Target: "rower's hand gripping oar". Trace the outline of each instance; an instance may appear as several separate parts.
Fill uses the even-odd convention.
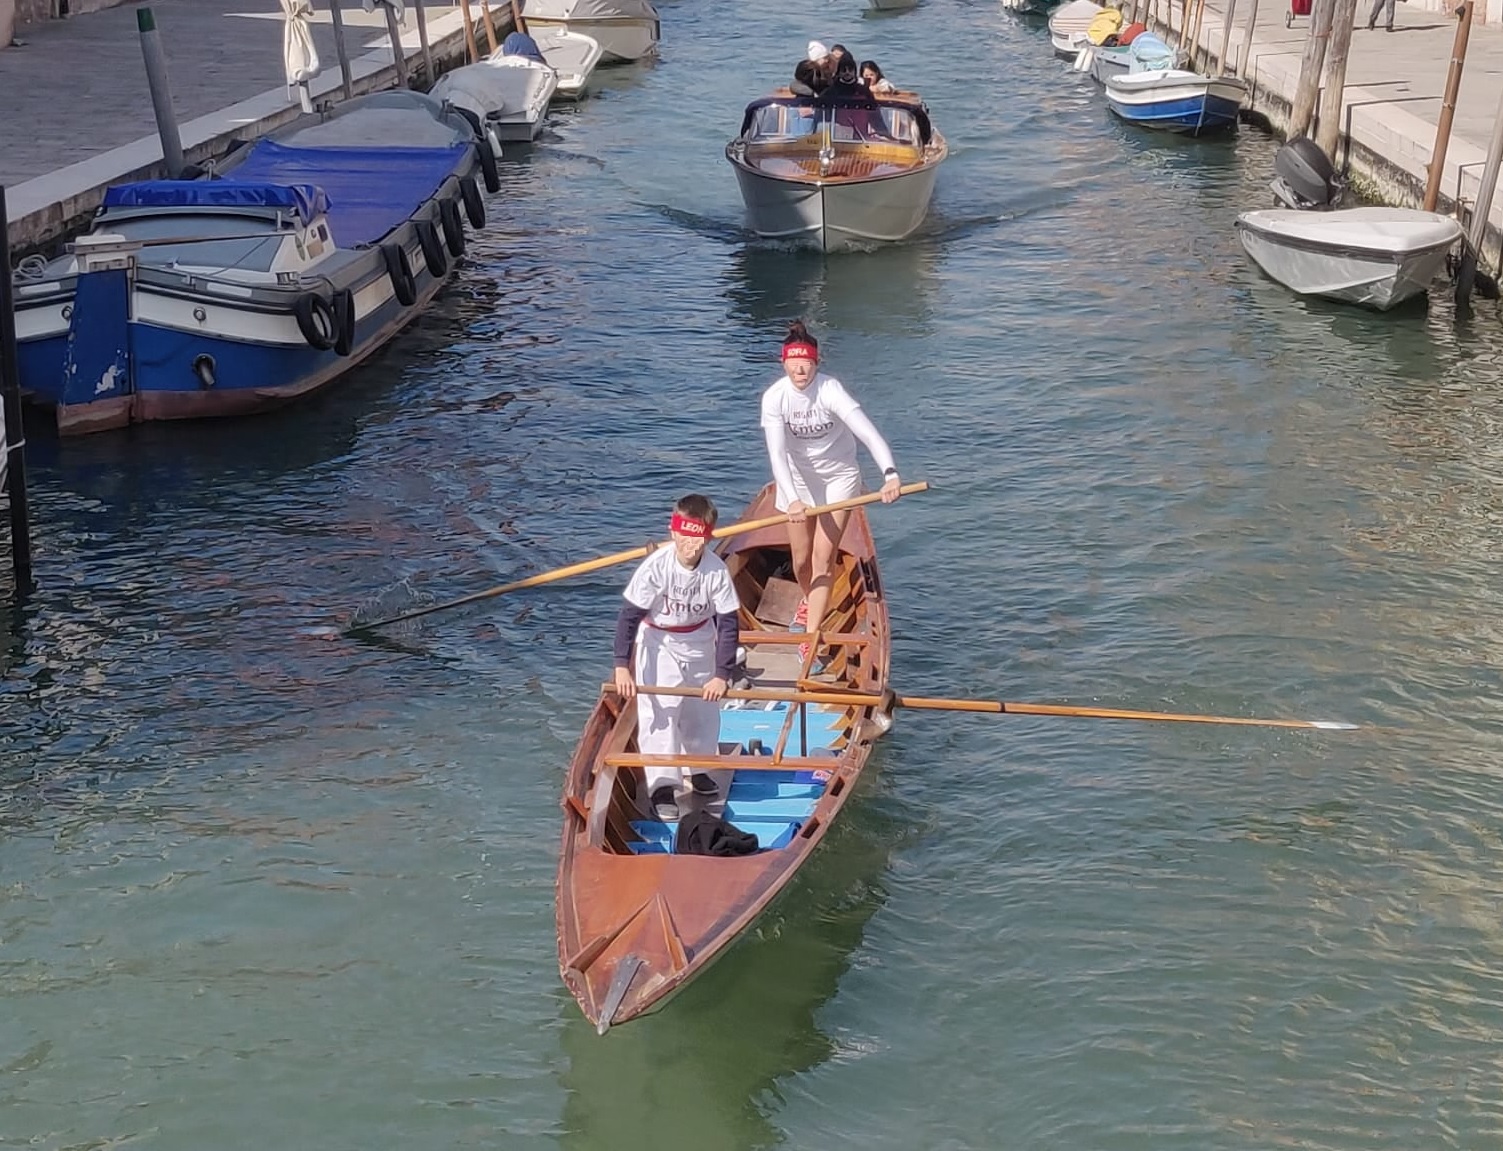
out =
[[[915,709],[1026,715],[1181,722],[1321,730],[1356,730],[1358,725],[1336,721],[1238,717],[1025,703],[996,700],[954,699],[901,696],[889,690],[879,694],[834,690],[731,689],[726,692],[725,698],[759,701],[870,707],[888,722],[878,724],[885,731],[889,726],[892,711],[899,707]],[[655,687],[638,684],[637,692],[647,694],[699,697],[702,689],[690,687]],[[604,684],[602,690],[614,693],[614,684]]]
[[[508,593],[554,582],[624,563],[644,559],[665,544],[663,540],[624,551],[555,569],[464,596],[454,600],[426,606],[383,619],[351,622],[346,628],[346,635],[363,632],[496,597]],[[711,538],[725,538],[787,523],[787,514],[781,514],[733,524],[712,531]],[[882,492],[875,492],[806,510],[806,515],[812,516],[844,510],[881,501]],[[902,485],[899,489],[901,495],[916,494],[928,490],[927,480]]]

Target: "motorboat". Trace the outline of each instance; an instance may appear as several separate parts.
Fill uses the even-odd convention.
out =
[[[442,75],[430,90],[429,95],[454,107],[468,109],[502,142],[532,142],[542,133],[548,106],[558,86],[558,73],[547,63],[536,41],[527,34],[511,32],[499,50],[476,63],[460,67]]]
[[[1108,44],[1090,44],[1079,52],[1075,66],[1078,71],[1088,72],[1103,86],[1110,77],[1124,75],[1134,71],[1169,69],[1175,66],[1176,54],[1168,44],[1152,33],[1141,31],[1126,43]]]
[[[1464,233],[1456,219],[1433,212],[1391,207],[1356,207],[1326,211],[1275,209],[1249,211],[1238,216],[1235,225],[1238,237],[1250,257],[1268,276],[1297,293],[1339,300],[1385,310],[1426,291],[1443,266],[1448,252]]]
[[[466,244],[465,226],[482,227],[486,213],[477,178],[493,191],[500,187],[493,149],[467,117],[420,93],[401,90],[363,96],[293,122],[222,159],[212,177],[127,183],[108,188],[88,232],[74,241],[68,254],[16,273],[15,304],[20,382],[26,398],[54,409],[60,434],[75,435],[142,421],[240,415],[276,407],[331,383],[381,347],[420,313],[449,277]]]
[[[587,35],[597,41],[602,51],[601,62],[607,64],[632,62],[654,54],[660,34],[660,19],[650,0],[525,0],[523,11],[525,24],[533,34],[552,26]]]
[[[1175,68],[1129,71],[1126,75],[1109,76],[1105,82],[1106,95],[1110,109],[1124,121],[1146,127],[1189,135],[1199,135],[1234,127],[1247,93],[1247,83],[1240,78],[1227,76],[1213,77]]]
[[[1092,23],[1105,8],[1091,0],[1070,0],[1054,10],[1047,20],[1052,47],[1056,55],[1073,63],[1080,51],[1087,43],[1087,33]]]
[[[920,0],[868,0],[868,8],[873,11],[897,11],[910,9],[917,6]]]
[[[546,62],[557,73],[557,86],[553,95],[554,100],[579,100],[587,94],[590,77],[602,58],[602,47],[593,37],[555,25],[539,25],[528,30]]]
[[[1021,15],[1046,15],[1059,5],[1060,0],[1001,0],[1001,6],[1005,9],[1016,12]]]
[[[931,123],[926,107],[914,92],[874,95],[858,88],[847,94],[797,95],[784,88],[747,106],[739,134],[726,147],[726,157],[735,170],[746,207],[749,226],[758,236],[810,245],[829,252],[906,238],[920,226],[926,216],[940,165],[947,156],[947,143]]]

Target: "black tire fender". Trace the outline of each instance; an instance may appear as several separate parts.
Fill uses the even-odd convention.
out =
[[[397,302],[405,307],[412,306],[416,301],[416,285],[404,246],[399,243],[390,243],[380,246],[387,273],[392,283]]]
[[[468,175],[460,179],[460,192],[471,227],[478,229],[483,228],[486,222],[486,213],[484,203],[477,185],[473,177]]]
[[[429,219],[422,219],[415,222],[415,227],[428,271],[436,279],[443,277],[448,272],[448,257],[435,223]]]
[[[353,349],[355,338],[355,306],[353,292],[347,288],[335,293],[331,299],[337,334],[333,349],[338,356],[348,356]]]
[[[460,204],[457,198],[453,197],[440,201],[439,209],[440,221],[448,249],[452,256],[457,258],[463,255],[466,249],[466,239],[460,214]]]
[[[494,193],[500,190],[499,170],[496,157],[487,138],[483,137],[476,145],[478,161],[484,177],[485,187],[488,192]]]
[[[308,344],[315,349],[322,351],[334,347],[339,331],[335,314],[331,302],[323,296],[310,292],[300,296],[294,305],[293,311],[301,333]]]

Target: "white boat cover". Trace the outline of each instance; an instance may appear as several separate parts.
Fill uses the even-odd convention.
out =
[[[482,117],[494,115],[524,116],[531,110],[530,120],[541,114],[556,85],[556,73],[548,66],[521,57],[496,54],[477,63],[460,67],[442,75],[429,92],[432,97],[470,108]]]
[[[570,20],[601,19],[658,19],[658,13],[649,0],[526,0],[523,11],[524,19],[528,16],[551,19]]]
[[[1063,36],[1070,33],[1085,33],[1099,13],[1103,10],[1103,6],[1090,0],[1070,0],[1051,14],[1048,20],[1048,26],[1051,33]]]
[[[1288,209],[1256,210],[1238,216],[1238,223],[1267,234],[1307,245],[1318,245],[1338,249],[1381,252],[1396,256],[1449,244],[1460,238],[1463,230],[1457,220],[1440,214],[1413,209],[1386,207],[1359,207],[1332,211],[1304,211]]]

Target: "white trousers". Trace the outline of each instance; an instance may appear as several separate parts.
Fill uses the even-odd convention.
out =
[[[637,696],[639,749],[643,754],[697,756],[715,755],[719,749],[720,703],[696,698],[643,694]],[[636,678],[639,685],[701,687],[714,675],[716,631],[710,622],[690,633],[667,632],[644,624],[639,628],[636,646]],[[681,800],[690,793],[689,770],[671,767],[649,767],[644,770],[647,798],[659,787],[671,786]],[[711,771],[722,802],[727,795],[733,770]]]

